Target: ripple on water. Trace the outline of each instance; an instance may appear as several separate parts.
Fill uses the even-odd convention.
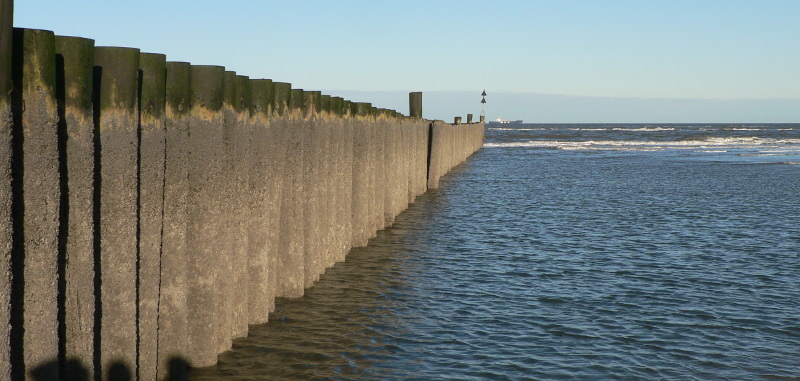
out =
[[[369,247],[353,249],[346,262],[333,266],[305,296],[295,300],[279,299],[268,324],[252,327],[248,338],[235,340],[234,349],[221,355],[219,366],[192,371],[191,380],[422,379],[588,379],[756,379],[787,380],[800,378],[800,326],[797,322],[800,310],[800,212],[800,177],[780,166],[744,166],[682,160],[674,154],[588,155],[571,151],[512,150],[499,148],[480,151],[474,159],[443,180],[440,191],[422,196],[396,222],[394,227],[378,234]]]

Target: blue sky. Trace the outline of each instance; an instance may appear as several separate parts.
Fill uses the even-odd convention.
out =
[[[696,99],[695,109],[707,101],[735,104],[735,111],[752,104],[753,115],[738,113],[736,121],[800,121],[800,0],[672,0],[624,1],[530,0],[508,1],[435,0],[415,1],[357,0],[227,1],[16,0],[14,26],[54,30],[58,34],[94,38],[98,45],[131,46],[150,52],[166,53],[170,60],[219,65],[251,77],[291,82],[295,88],[320,89],[337,96],[345,90],[359,91],[370,102],[369,91],[407,91],[479,93],[485,87],[489,93],[487,116],[551,122],[568,122],[586,119],[579,109],[592,99],[613,107],[615,98],[623,111],[629,99],[648,98],[650,102]],[[634,108],[625,113],[591,114],[598,122],[633,121],[728,121],[731,116],[719,107],[702,116],[677,108],[672,117]],[[512,101],[517,93],[551,94],[582,101],[554,103],[545,121],[532,104]],[[426,117],[449,118],[450,111],[434,96],[425,98]],[[377,106],[407,111],[407,98],[400,97]],[[492,94],[513,95],[504,98],[505,105],[492,104]],[[478,103],[463,106],[467,112],[480,113]],[[502,115],[492,114],[503,105]]]

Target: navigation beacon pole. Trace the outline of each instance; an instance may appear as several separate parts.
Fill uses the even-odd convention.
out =
[[[482,106],[482,111],[480,117],[480,121],[481,123],[485,122],[485,106],[486,102],[485,98],[487,94],[486,93],[485,89],[484,89],[481,95],[482,97],[482,102],[481,100]]]

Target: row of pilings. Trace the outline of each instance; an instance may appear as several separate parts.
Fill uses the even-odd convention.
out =
[[[483,145],[483,123],[453,125],[421,119],[420,94],[411,93],[412,117],[317,92],[291,88],[291,84],[245,77],[219,67],[167,61],[165,56],[130,48],[96,47],[90,39],[56,36],[50,31],[11,28],[11,1],[1,0],[0,9],[0,243],[0,379],[131,379],[148,380],[181,378],[186,366],[207,366],[216,363],[217,354],[231,348],[231,339],[247,335],[249,325],[267,322],[276,297],[298,297],[353,247],[363,246],[422,193],[438,186],[439,177]]]

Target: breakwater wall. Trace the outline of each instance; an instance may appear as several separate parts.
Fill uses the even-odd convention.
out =
[[[451,124],[421,118],[421,93],[410,94],[411,116],[266,79],[251,79],[220,67],[171,62],[162,54],[144,53],[132,48],[96,47],[90,39],[58,36],[43,30],[11,29],[11,0],[0,1],[0,251],[0,379],[180,379],[185,366],[207,366],[216,363],[217,354],[231,348],[231,339],[246,336],[249,325],[267,322],[276,297],[300,297],[329,266],[343,260],[351,248],[364,245],[409,205],[416,196],[438,186],[439,178],[483,144],[483,123]]]

